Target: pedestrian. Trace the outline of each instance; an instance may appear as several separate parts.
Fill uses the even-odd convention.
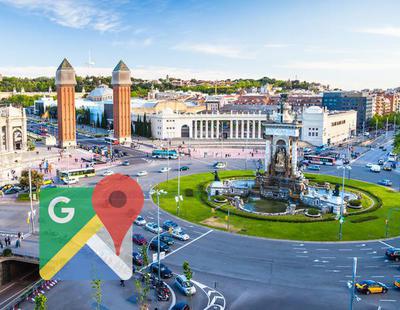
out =
[[[17,239],[15,244],[15,248],[19,248],[20,246],[20,241],[21,240]]]
[[[4,246],[3,245],[2,241],[0,239],[0,247],[2,250]]]
[[[19,233],[17,235],[19,240],[21,237],[21,232],[17,232]]]
[[[120,282],[120,286],[125,287],[124,279],[123,281],[121,278]]]

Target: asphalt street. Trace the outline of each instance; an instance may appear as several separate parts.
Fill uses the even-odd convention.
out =
[[[226,309],[320,309],[324,307],[331,309],[345,309],[349,307],[350,296],[348,286],[352,273],[352,259],[358,257],[357,279],[370,279],[380,281],[390,286],[387,295],[359,295],[353,309],[400,309],[400,292],[393,288],[393,279],[400,277],[400,264],[385,259],[384,252],[390,246],[400,246],[400,238],[383,241],[327,243],[315,242],[279,241],[232,234],[199,226],[179,219],[161,210],[160,214],[161,222],[173,218],[190,236],[192,241],[178,242],[172,247],[172,252],[167,255],[164,261],[177,275],[182,272],[181,266],[184,260],[188,260],[194,272],[194,280],[204,287],[190,301],[195,309],[204,309],[213,302],[226,302]],[[147,221],[156,221],[157,209],[149,196],[149,191],[152,186],[169,178],[177,177],[177,161],[170,160],[169,165],[172,169],[169,174],[159,172],[160,168],[167,166],[167,160],[149,160],[144,158],[127,167],[115,167],[112,171],[131,175],[135,178],[138,171],[145,170],[149,172],[148,176],[138,178],[145,195],[145,203],[142,214]],[[353,168],[349,177],[376,183],[379,178],[390,178],[395,185],[400,183],[400,174],[395,171],[376,174],[370,172],[364,165],[369,162],[375,163],[387,153],[375,147],[351,164]],[[80,288],[85,284],[76,285],[62,284],[49,296],[55,302],[76,295],[84,299],[82,294],[87,295],[89,290]],[[199,159],[181,160],[181,165],[187,165],[191,169],[181,175],[209,171],[215,159]],[[255,161],[225,159],[229,169],[255,168]],[[121,305],[119,299],[123,299],[127,296],[114,290],[111,299],[109,295],[105,304],[109,309]],[[99,171],[98,176],[82,180],[79,185],[95,185],[102,177]],[[341,172],[334,167],[322,167],[320,173],[337,175]],[[144,231],[141,227],[134,226],[133,231],[143,233],[148,239],[155,235]],[[181,293],[175,292],[178,301],[186,299]],[[384,142],[390,145],[390,137]]]

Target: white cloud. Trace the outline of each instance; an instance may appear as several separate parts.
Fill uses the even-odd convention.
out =
[[[118,14],[106,7],[98,6],[99,2],[92,3],[88,1],[80,0],[0,0],[1,3],[26,11],[36,14],[44,16],[53,22],[63,26],[77,29],[88,28],[102,32],[118,30],[120,24]]]
[[[254,55],[250,52],[244,50],[240,48],[232,46],[207,43],[182,43],[172,47],[172,49],[182,51],[186,51],[198,53],[203,54],[220,56],[222,57],[236,59],[254,59]]]
[[[283,48],[291,46],[289,45],[291,44],[275,43],[268,43],[263,45],[265,46],[263,47],[268,48]]]
[[[366,33],[380,35],[385,36],[400,37],[400,27],[384,26],[386,27],[376,27],[364,28],[356,30],[356,32]]]
[[[350,59],[348,60],[339,60],[317,61],[300,61],[287,64],[283,65],[279,65],[275,67],[294,69],[313,70],[338,70],[343,71],[366,70],[382,70],[395,69],[400,68],[400,63],[396,62],[364,62]]]
[[[239,72],[232,72],[217,70],[210,70],[206,69],[202,70],[196,70],[189,68],[183,68],[163,66],[140,66],[132,67],[128,65],[132,72],[133,77],[145,79],[158,79],[167,75],[179,78],[186,79],[197,78],[195,79],[215,80],[231,78],[231,79],[238,78],[253,78],[255,77],[248,73],[242,74]],[[44,76],[51,77],[55,76],[57,66],[48,66],[42,67],[33,66],[29,67],[0,67],[0,71],[3,76],[30,77],[29,78]],[[113,69],[112,67],[92,67],[90,68],[83,66],[74,67],[77,75],[82,76],[90,75],[101,76],[110,76]]]
[[[133,38],[128,40],[120,41],[113,41],[111,44],[114,46],[123,47],[128,48],[147,47],[152,45],[154,41],[152,37],[146,37],[148,38],[141,39]]]

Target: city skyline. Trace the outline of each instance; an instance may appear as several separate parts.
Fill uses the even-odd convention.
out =
[[[114,64],[120,59],[124,60],[132,70],[132,77],[150,79],[170,76],[187,79],[193,78],[214,80],[219,79],[252,78],[256,79],[266,76],[279,79],[295,79],[311,81],[345,89],[382,88],[392,88],[400,86],[397,76],[397,70],[400,66],[398,58],[400,51],[400,26],[396,21],[396,8],[400,5],[392,0],[377,4],[372,1],[364,1],[361,7],[357,1],[344,2],[284,1],[279,3],[255,1],[250,4],[246,3],[221,1],[216,3],[207,0],[200,3],[193,1],[110,1],[64,1],[56,3],[46,0],[0,0],[0,32],[5,48],[0,51],[0,73],[4,75],[27,76],[53,76],[57,65],[66,56],[79,74],[110,75]],[[89,50],[96,65],[88,65]],[[46,50],[46,58],[41,57]]]

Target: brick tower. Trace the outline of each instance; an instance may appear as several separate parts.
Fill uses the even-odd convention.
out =
[[[130,71],[126,64],[121,60],[114,69],[112,73],[113,99],[113,109],[114,131],[114,136],[120,143],[131,142],[131,83],[132,85]]]
[[[57,88],[57,106],[58,128],[58,144],[60,148],[72,147],[76,147],[76,129],[75,96],[75,84],[76,86],[75,72],[68,60],[64,58],[57,70],[56,73],[55,83]]]

